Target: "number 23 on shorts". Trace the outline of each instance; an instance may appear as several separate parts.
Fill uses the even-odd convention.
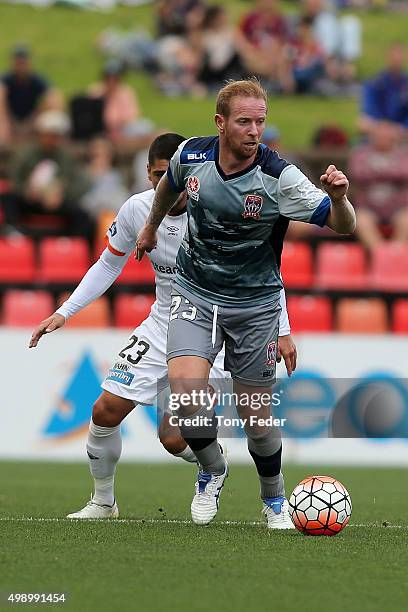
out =
[[[138,340],[138,336],[132,335],[129,339],[129,343],[119,352],[119,355],[122,359],[126,359],[130,364],[137,365],[142,358],[147,352],[150,348],[150,344],[143,340]],[[134,353],[138,356],[135,358],[132,357],[130,352],[127,355],[126,352],[130,351],[137,344],[140,349]]]
[[[197,308],[190,304],[189,300],[179,295],[173,295],[170,310],[170,321],[171,321],[180,317],[184,319],[192,321],[195,320],[197,313]],[[184,301],[182,313],[178,312],[183,301]],[[184,310],[184,304],[187,307]]]

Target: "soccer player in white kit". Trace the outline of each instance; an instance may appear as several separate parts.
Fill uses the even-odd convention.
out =
[[[75,519],[116,518],[119,514],[114,494],[114,474],[122,449],[120,424],[136,405],[150,405],[155,403],[158,391],[167,387],[166,343],[170,304],[171,282],[175,274],[176,258],[187,225],[186,202],[185,194],[181,194],[159,231],[158,247],[149,254],[156,276],[156,299],[146,320],[134,330],[124,348],[120,351],[102,384],[104,390],[93,406],[88,436],[87,448],[90,470],[94,480],[94,495],[84,508],[67,516]],[[107,233],[107,246],[100,258],[89,270],[77,288],[58,310],[35,329],[30,342],[30,347],[35,347],[43,334],[52,332],[64,325],[65,321],[105,292],[120,274],[134,248],[135,241],[149,214],[154,198],[154,191],[162,175],[166,172],[170,159],[184,138],[176,134],[165,134],[155,139],[150,148],[147,171],[154,188],[132,196],[123,205]],[[178,428],[169,426],[169,414],[165,413],[158,432],[161,442],[170,453],[189,462],[196,463],[196,457],[182,437]],[[281,290],[280,347],[289,376],[296,367],[296,349],[291,338],[285,302],[284,290]],[[220,381],[229,375],[224,371],[223,353],[219,353],[211,372],[211,379]]]

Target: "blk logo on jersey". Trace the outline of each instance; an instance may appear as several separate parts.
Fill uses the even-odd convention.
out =
[[[190,161],[206,161],[206,154],[204,153],[188,153],[187,156],[187,160]]]
[[[263,199],[260,195],[250,194],[245,197],[244,206],[244,210],[242,214],[243,218],[247,218],[260,219],[260,212],[262,208],[263,203]]]
[[[266,348],[266,359],[265,364],[271,366],[275,365],[276,359],[276,343],[277,342],[273,341],[269,343],[268,344]]]
[[[189,197],[194,200],[197,201],[199,200],[199,196],[200,182],[199,178],[196,176],[189,176],[187,182],[187,192]]]

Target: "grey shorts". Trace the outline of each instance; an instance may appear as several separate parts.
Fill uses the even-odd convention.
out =
[[[279,328],[280,306],[279,295],[269,304],[242,308],[217,306],[199,297],[177,284],[173,283],[167,346],[167,361],[175,357],[189,355],[203,357],[213,364],[225,341],[225,370],[229,371],[233,379],[247,385],[269,387],[276,380],[276,357]]]

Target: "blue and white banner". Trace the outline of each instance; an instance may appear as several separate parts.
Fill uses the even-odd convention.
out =
[[[61,330],[42,339],[36,349],[27,349],[31,330],[10,330],[3,327],[0,331],[0,341],[2,349],[2,399],[0,407],[0,459],[85,460],[85,443],[92,406],[101,391],[100,384],[127,336],[124,330]],[[301,413],[302,407],[314,407],[320,415],[325,415],[336,387],[336,379],[349,379],[368,380],[374,377],[384,379],[392,392],[397,395],[401,406],[398,418],[402,423],[408,420],[408,391],[401,382],[407,374],[408,338],[392,336],[347,336],[333,335],[304,335],[296,338],[299,354],[297,371],[290,383],[291,401],[281,405],[288,415],[293,406]],[[285,439],[284,450],[286,460],[301,463],[401,465],[408,465],[408,439],[396,439],[395,435],[381,441],[377,439],[328,439],[320,425],[312,430],[298,418],[296,434]],[[123,442],[122,460],[153,461],[173,460],[162,448],[157,437],[156,409],[138,406],[122,424]],[[245,440],[242,435],[228,440],[229,454],[233,461],[249,461]],[[279,374],[285,381],[284,366],[279,364]],[[384,415],[390,408],[384,401]]]

